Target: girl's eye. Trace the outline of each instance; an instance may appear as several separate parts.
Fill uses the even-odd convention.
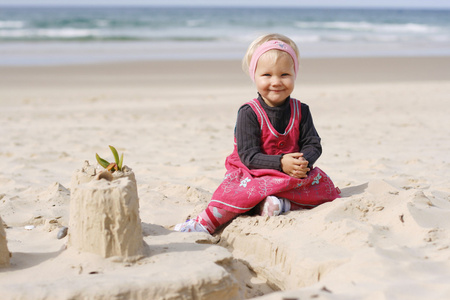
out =
[[[287,73],[283,73],[282,76],[289,76],[289,74]]]
[[[263,76],[272,76],[270,74],[266,73],[267,74],[263,74]]]

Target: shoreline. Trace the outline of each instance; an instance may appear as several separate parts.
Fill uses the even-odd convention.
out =
[[[151,82],[157,83],[166,80],[171,77],[177,85],[179,79],[185,84],[190,82],[194,83],[201,79],[210,84],[220,84],[221,80],[231,80],[232,84],[245,85],[252,84],[242,70],[240,60],[183,60],[149,61],[143,61],[66,65],[32,66],[8,66],[0,68],[0,87],[13,87],[25,84],[32,86],[55,86],[103,85],[107,85],[117,81],[132,85],[145,85]],[[300,59],[300,71],[297,80],[297,84],[340,84],[433,81],[445,81],[450,80],[450,56],[433,57],[380,57],[328,58],[306,58]]]

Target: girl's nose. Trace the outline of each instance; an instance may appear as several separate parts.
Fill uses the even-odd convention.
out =
[[[274,85],[279,85],[281,82],[281,78],[277,76],[272,76],[271,80],[271,84]]]

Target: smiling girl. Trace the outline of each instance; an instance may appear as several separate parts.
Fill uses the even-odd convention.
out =
[[[288,211],[304,208],[311,208],[339,197],[339,190],[322,170],[313,165],[322,153],[319,135],[314,126],[309,106],[290,96],[294,88],[299,66],[298,61],[298,49],[294,42],[287,37],[279,34],[269,34],[256,39],[249,47],[243,61],[243,66],[255,84],[258,92],[258,97],[245,104],[239,109],[235,131],[235,145],[233,153],[227,157],[225,164],[227,170],[224,180],[214,193],[208,207],[195,218],[175,226],[175,230],[185,232],[192,231],[214,233],[216,229],[241,214],[253,209],[262,216],[275,216]]]

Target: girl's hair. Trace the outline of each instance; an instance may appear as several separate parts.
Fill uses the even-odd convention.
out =
[[[248,48],[246,53],[242,61],[242,67],[245,73],[249,74],[249,68],[252,57],[255,51],[258,47],[266,42],[273,40],[279,40],[291,46],[293,48],[298,60],[299,56],[299,51],[297,45],[291,39],[284,35],[275,33],[267,34],[259,37],[252,42]],[[280,51],[274,51],[276,58],[282,55],[286,55],[287,53]]]

